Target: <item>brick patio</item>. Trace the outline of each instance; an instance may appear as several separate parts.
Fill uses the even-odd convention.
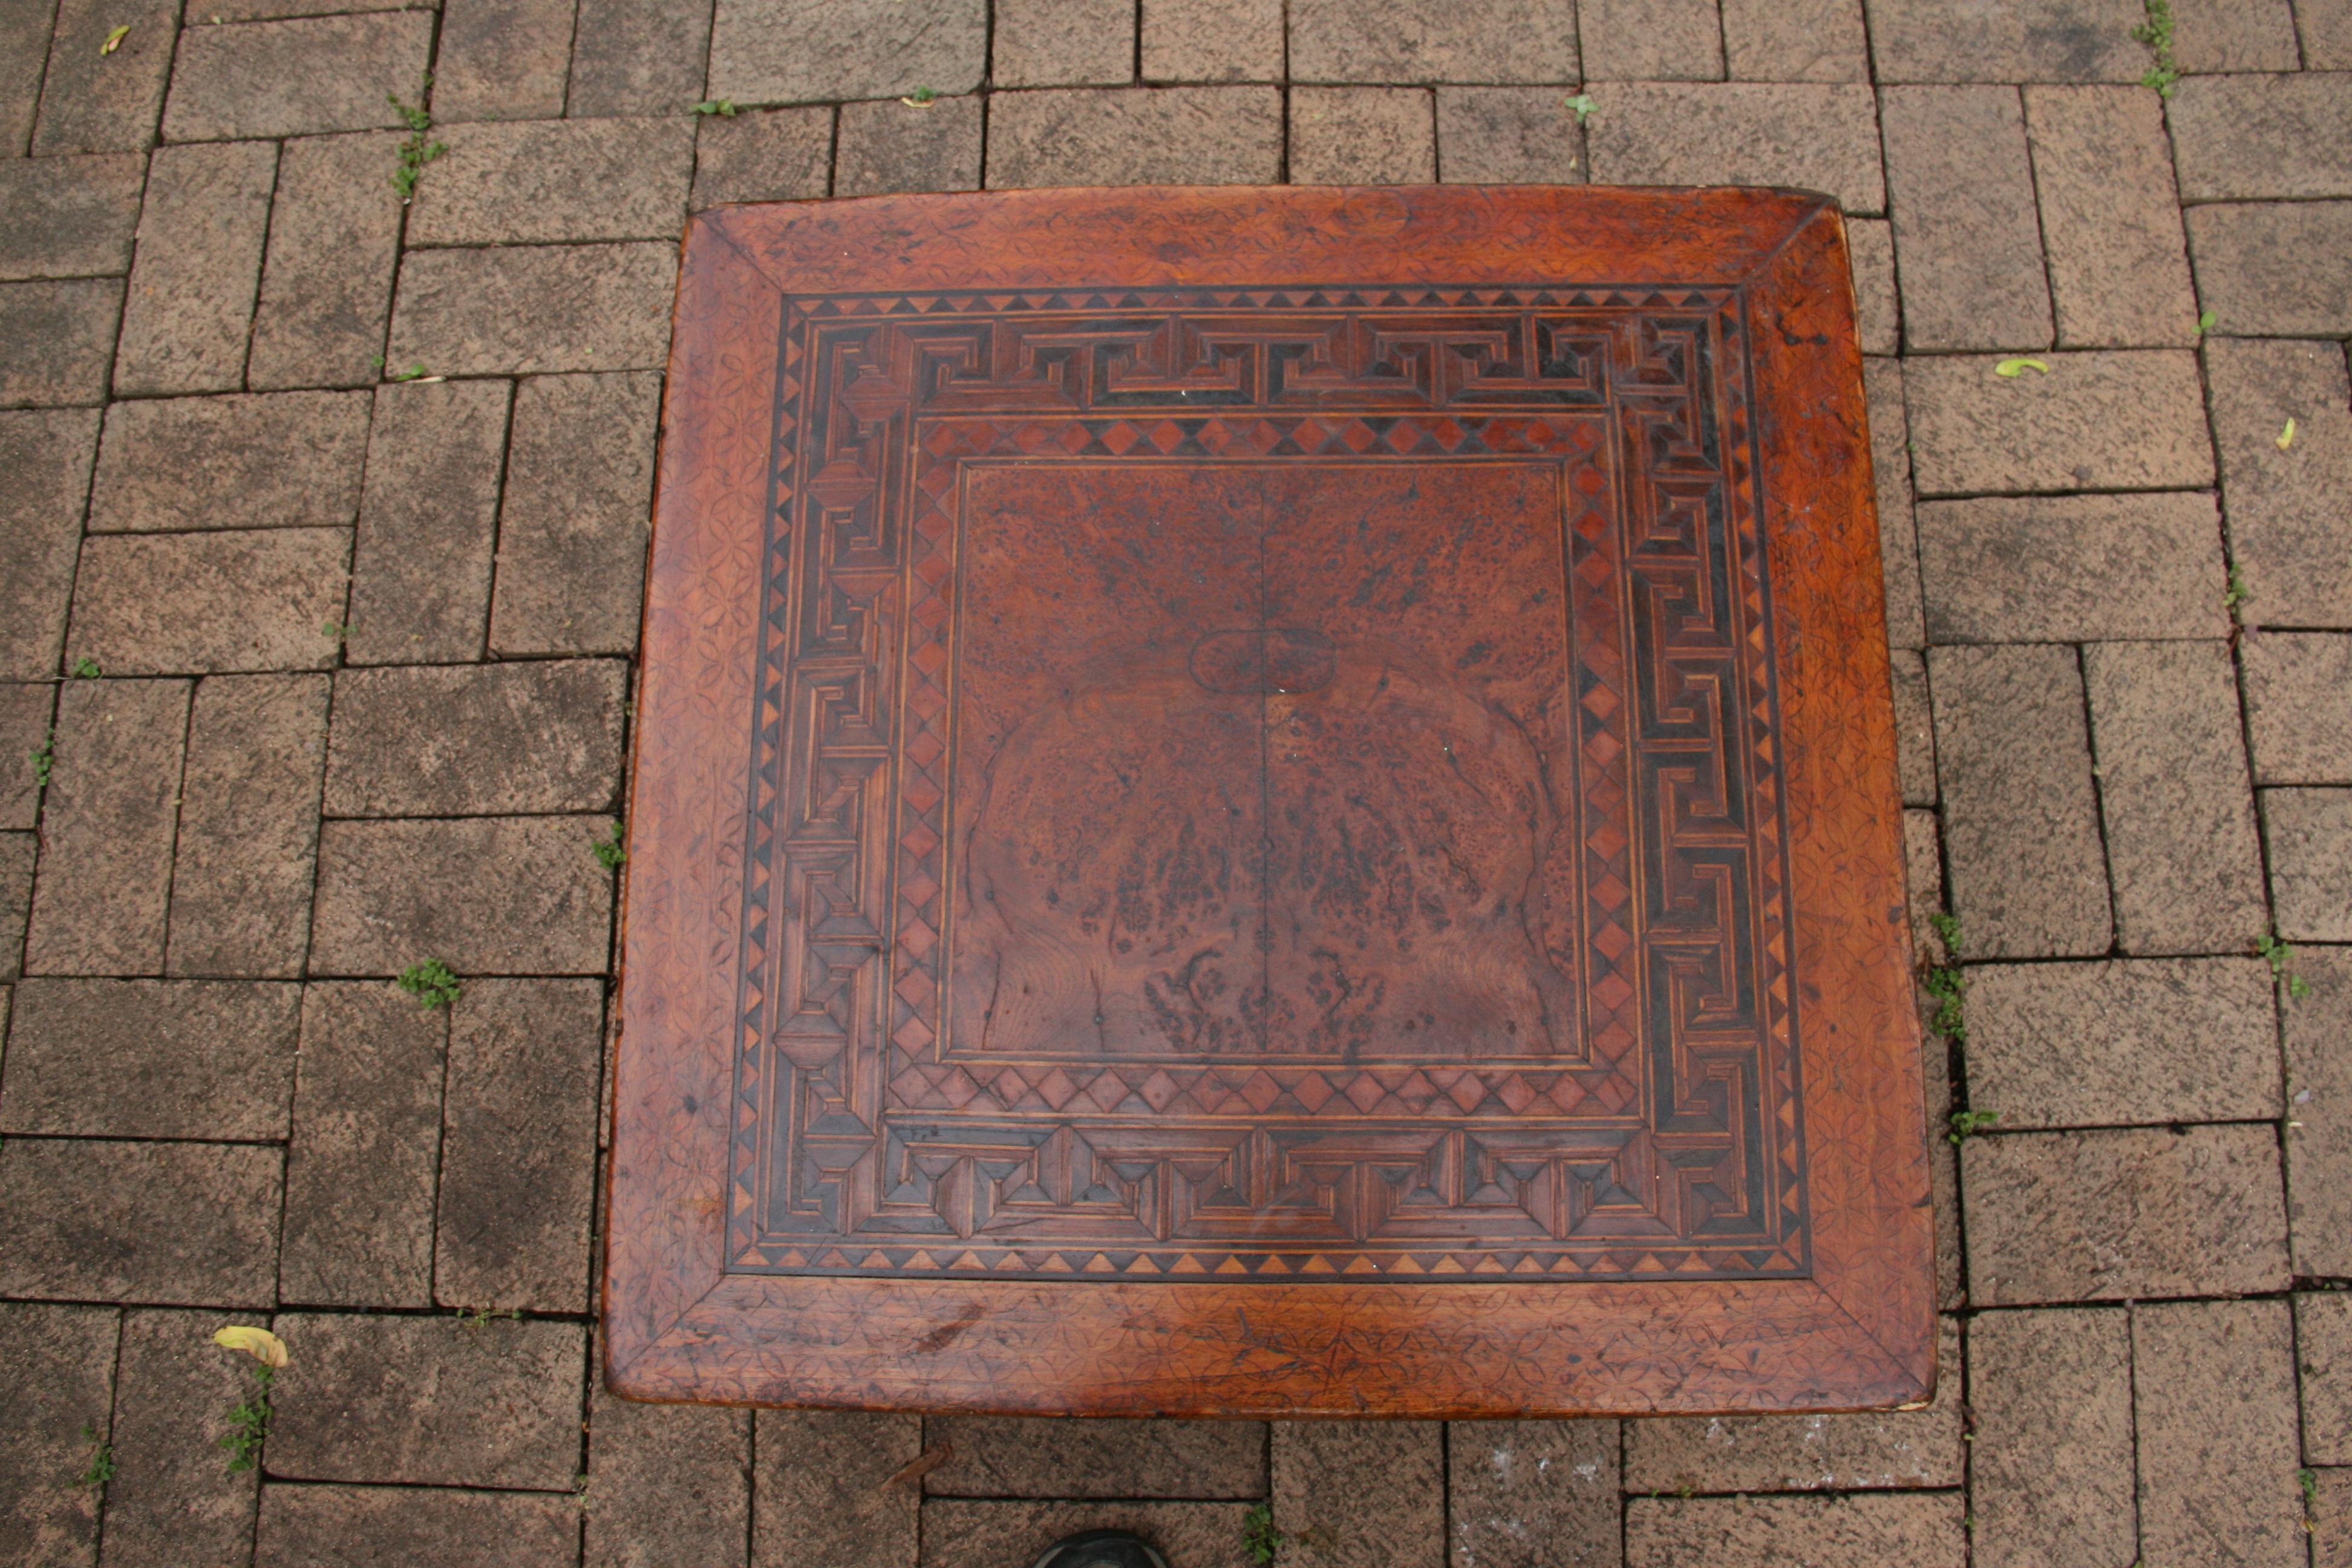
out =
[[[26,1564],[1018,1566],[1066,1527],[1139,1523],[1185,1568],[1244,1565],[1244,1515],[1267,1501],[1301,1568],[1472,1565],[2352,1565],[2352,0],[2178,0],[2176,96],[2150,91],[2130,0],[446,0],[440,11],[285,0],[0,0],[0,1559]],[[624,797],[630,683],[677,234],[688,211],[719,202],[1057,183],[1581,181],[1772,184],[1833,192],[1851,213],[1881,502],[1915,910],[1960,921],[1967,1037],[1929,1046],[1932,1122],[1961,1106],[1999,1119],[1937,1159],[1946,1373],[1932,1408],[1883,1416],[1508,1424],[1082,1426],[635,1406],[606,1398],[590,1371],[614,879],[592,850]],[[207,1336],[226,1321],[271,1322],[292,1348],[262,1469],[233,1478],[216,1441],[247,1376]],[[441,156],[404,207],[388,183],[425,75]],[[465,978],[454,1009],[425,1012],[388,978],[430,954]],[[2255,947],[2275,930],[2310,994],[2290,998]],[[112,1482],[81,1489],[88,1430],[113,1446]],[[913,1484],[886,1479],[945,1444],[954,1455]]]

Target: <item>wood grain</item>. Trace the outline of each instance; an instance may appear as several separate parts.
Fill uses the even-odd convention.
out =
[[[1841,220],[1801,194],[1519,189],[1047,191],[716,210],[689,230],[664,429],[627,880],[606,1300],[609,1381],[636,1398],[1088,1414],[1451,1415],[1864,1407],[1924,1398],[1934,1379],[1930,1234],[1872,487]]]

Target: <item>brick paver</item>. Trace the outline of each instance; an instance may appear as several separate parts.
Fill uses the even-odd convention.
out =
[[[649,1405],[616,1399],[597,1386],[591,1389],[583,1562],[592,1568],[631,1568],[673,1557],[713,1568],[739,1568],[746,1562],[752,1412],[732,1408]]]
[[[324,668],[334,658],[335,638],[322,629],[340,614],[347,596],[352,533],[344,529],[274,529],[145,535],[93,536],[84,542],[74,597],[71,654],[124,676]]]
[[[811,1559],[857,1568],[869,1564],[912,1564],[915,1560],[919,1500],[911,1487],[888,1484],[890,1477],[924,1453],[921,1418],[900,1415],[868,1417],[836,1413],[761,1410],[756,1416],[751,1562],[764,1568]]]
[[[274,1299],[273,1241],[280,1202],[281,1153],[273,1145],[11,1137],[0,1145],[0,1294],[17,1298],[230,1306],[266,1310]]]
[[[1444,1440],[1439,1426],[1429,1423],[1326,1422],[1276,1426],[1271,1445],[1271,1502],[1276,1517],[1297,1536],[1300,1560],[1318,1568],[1436,1568],[1447,1552],[1443,1499]]]
[[[574,117],[636,115],[674,112],[679,104],[698,100],[709,40],[709,7],[669,0],[583,0],[575,17],[567,91],[567,111]]]
[[[446,5],[435,56],[437,88],[433,103],[439,117],[449,121],[552,118],[563,112],[571,46],[576,25],[576,8],[559,0],[456,0]]]
[[[452,816],[518,812],[592,812],[613,807],[621,773],[625,669],[619,660],[535,660],[488,666],[398,667],[345,672],[336,683],[337,720],[326,785],[325,810],[337,816]]]
[[[484,651],[510,390],[505,381],[485,380],[381,387],[374,395],[363,497],[358,517],[352,589],[343,640],[346,658],[361,664],[462,661],[479,658]]]
[[[103,1427],[110,1400],[119,1314],[101,1307],[0,1305],[0,1326],[8,1335],[12,1352],[0,1362],[0,1395],[12,1414],[0,1436],[0,1482],[7,1505],[0,1508],[0,1547],[15,1561],[37,1564],[82,1563],[92,1559],[97,1538],[99,1500],[87,1489],[60,1485],[58,1478],[76,1475],[89,1446],[80,1432]]]
[[[105,400],[113,345],[121,311],[123,282],[114,278],[0,283],[0,407],[13,408],[60,405],[96,405]]]
[[[164,147],[152,155],[115,361],[114,391],[130,395],[235,391],[241,385],[278,162],[278,147],[266,141]]]
[[[2171,96],[2148,89],[2141,0],[446,0],[441,8],[352,9],[345,0],[30,0],[0,4],[0,1559],[67,1568],[165,1564],[997,1568],[1090,1524],[1144,1528],[1185,1568],[1244,1567],[1248,1510],[1269,1507],[1291,1568],[1672,1564],[2352,1563],[2352,5],[2342,0],[2179,1]],[[1181,1426],[631,1406],[591,1386],[614,879],[595,855],[622,806],[646,526],[680,224],[711,204],[998,185],[1307,181],[1776,183],[1826,189],[1848,210],[1877,483],[1913,912],[1923,958],[1961,967],[1962,1034],[1927,1041],[1927,1119],[1990,1114],[1960,1145],[1931,1143],[1946,1340],[1937,1399],[1911,1413],[1726,1420]],[[262,1468],[232,1478],[215,1439],[249,1379],[207,1336],[226,1321],[273,1321],[294,1350]],[[446,146],[404,205],[390,181],[406,128],[388,95],[429,106]],[[456,1006],[428,1010],[390,981],[429,956],[463,977]],[[104,1488],[74,1486],[100,1438],[119,1467]]]
[[[2099,833],[2098,806],[2076,655],[2063,645],[1931,647],[1928,667],[1944,813],[1950,907],[1966,930],[1966,952],[1982,957],[2089,956],[2107,950],[2114,929]]]
[[[2271,1119],[2279,1115],[2277,1028],[2269,969],[2256,958],[2213,958],[1975,965],[1969,968],[1968,1079],[1970,1106],[1997,1114],[2004,1130]]]
[[[2352,637],[2330,633],[2271,632],[2250,635],[2241,644],[2245,710],[2254,778],[2258,784],[2352,784]]]
[[[2296,1473],[2299,1467],[2293,1329],[2287,1302],[2273,1300],[2159,1302],[2134,1310],[2134,1398],[2143,1548],[2150,1563],[2224,1561],[2292,1568],[2306,1560]]]
[[[61,0],[54,11],[54,28],[43,27],[46,37],[23,39],[36,51],[46,46],[47,68],[39,76],[39,111],[30,140],[34,155],[146,150],[152,145],[173,61],[179,7],[169,0],[149,0],[117,9],[92,0]],[[100,53],[105,38],[118,25],[130,28],[110,56]]]
[[[2289,1105],[2284,1143],[2288,1173],[2290,1221],[2296,1273],[2308,1279],[2352,1278],[2352,1058],[2340,1046],[2352,1026],[2352,955],[2342,949],[2305,948],[2295,955],[2295,968],[2311,995],[2284,1008],[2284,1081]]]
[[[47,409],[0,413],[0,673],[13,679],[47,679],[57,675],[100,426],[96,411]]]
[[[616,119],[478,124],[454,128],[447,133],[446,161],[430,184],[421,184],[408,216],[407,242],[422,246],[567,242],[662,237],[675,231],[691,178],[695,128],[672,116],[648,120]]]
[[[499,532],[498,568],[491,606],[488,646],[496,656],[632,653],[638,626],[660,378],[654,374],[536,377],[518,386]]]
[[[2216,641],[2095,643],[2084,650],[2084,682],[2091,715],[2119,948],[2135,954],[2225,952],[2252,945],[2265,923],[2251,787],[2234,698],[2234,670],[2225,644]]]
[[[1055,89],[1007,94],[991,102],[985,182],[992,189],[1107,184],[1241,184],[1272,182],[1279,172],[1286,124],[1280,94],[1269,88],[1236,86],[1113,89]]]
[[[1914,1568],[1959,1568],[1966,1561],[1960,1498],[1954,1492],[1674,1499],[1635,1498],[1627,1503],[1625,1560],[1630,1568],[1675,1568],[1689,1563],[1805,1563],[1811,1568],[1869,1568],[1897,1562]]]
[[[577,1314],[587,1310],[597,1130],[597,1075],[603,1053],[601,987],[592,979],[477,981],[452,1011],[436,1230],[435,1290],[444,1305]]]
[[[1283,77],[1285,48],[1285,9],[1282,0],[1155,0],[1141,7],[1139,53],[1142,79],[1149,82],[1274,81]]]
[[[2071,348],[2178,345],[2194,342],[2197,314],[2173,177],[2167,153],[2161,100],[2131,87],[2035,86],[2023,96],[2059,345]]]
[[[982,182],[982,104],[977,97],[958,97],[917,103],[895,100],[843,105],[838,111],[838,138],[834,164],[834,195],[846,196],[912,191],[958,191],[978,189]]]
[[[644,242],[558,247],[408,251],[402,266],[388,360],[401,368],[421,363],[434,373],[458,376],[600,370],[658,369],[665,359],[676,264],[672,245]]]
[[[2283,1290],[2289,1280],[2276,1135],[2270,1127],[2241,1123],[2171,1129],[1992,1134],[1969,1140],[1962,1151],[1962,1186],[1969,1227],[1969,1295],[1980,1306]]]
[[[286,1137],[291,1096],[300,986],[284,983],[35,979],[16,987],[11,1011],[7,1098],[0,1103],[0,1131],[9,1133],[265,1142]]]
[[[226,1476],[216,1447],[188,1441],[191,1433],[211,1433],[224,1412],[247,1397],[247,1373],[209,1342],[216,1329],[246,1320],[241,1314],[171,1309],[135,1309],[124,1313],[121,1323],[111,1426],[107,1428],[119,1469],[106,1494],[104,1562],[131,1564],[244,1561],[250,1545],[259,1488],[258,1471]]]
[[[1622,1438],[1620,1422],[1598,1419],[1576,1421],[1453,1423],[1446,1433],[1450,1561],[1456,1564],[1494,1564],[1497,1568],[1576,1568],[1619,1563]]]
[[[1923,502],[1916,510],[1919,569],[1927,605],[1927,635],[1937,643],[2066,642],[2226,636],[2230,623],[2223,595],[2212,584],[2226,578],[2217,510],[2210,494],[2183,491],[2141,495],[2000,496]],[[2113,573],[2112,563],[2131,561],[2129,574]]]
[[[581,1325],[553,1321],[462,1322],[448,1317],[386,1316],[297,1312],[279,1315],[277,1328],[308,1352],[299,1363],[289,1363],[273,1398],[272,1469],[310,1479],[567,1489],[578,1470],[577,1426],[584,1344]]]
[[[1570,94],[1489,87],[1441,87],[1435,90],[1440,179],[1452,183],[1533,184],[1580,184],[1587,182],[1583,131],[1569,103]]]
[[[247,370],[247,384],[257,389],[305,386],[365,386],[375,381],[371,357],[382,353],[400,235],[400,208],[374,185],[381,169],[397,160],[400,137],[379,132],[294,139],[281,144],[268,241]]]
[[[1424,184],[1435,180],[1434,109],[1432,94],[1421,89],[1300,87],[1292,90],[1289,123],[1290,164],[1294,177],[1303,183],[1328,184]]]
[[[2246,595],[2240,616],[2249,626],[2352,628],[2352,563],[2343,549],[2343,516],[2336,502],[2352,485],[2352,390],[2341,343],[2225,339],[2211,344],[2205,355],[2229,542]],[[2288,419],[2295,420],[2296,432],[2284,448],[2278,446]]]
[[[926,1441],[952,1447],[952,1459],[931,1472],[925,1489],[931,1495],[982,1497],[1117,1498],[1137,1493],[1174,1500],[1255,1499],[1264,1495],[1266,1426],[1257,1422],[1213,1422],[1160,1426],[1112,1419],[1070,1421],[1038,1418],[947,1417],[927,1422]]]
[[[606,968],[613,879],[588,850],[610,825],[599,816],[501,816],[454,820],[328,821],[321,831],[311,972],[342,975],[393,975],[431,956],[467,974],[599,973]]]
[[[1880,109],[1900,281],[1904,295],[1906,346],[1916,352],[1968,349],[2031,350],[2050,344],[2052,330],[2048,279],[2042,255],[2021,98],[2014,89],[1988,87],[1891,87],[1880,93]]]
[[[824,106],[706,117],[698,128],[691,162],[693,172],[691,205],[696,210],[728,202],[805,199],[825,195],[834,159],[835,111]],[[950,104],[938,101],[926,107],[947,116]]]
[[[173,868],[166,967],[174,975],[299,977],[302,973],[310,921],[331,682],[323,673],[212,677],[198,684],[192,708]]]
[[[1599,83],[1591,91],[1599,104],[1588,126],[1593,182],[1633,184],[1756,184],[1801,187],[1833,195],[1848,214],[1874,215],[1885,207],[1873,93],[1865,85]]]
[[[305,986],[280,1253],[279,1296],[290,1303],[418,1308],[430,1306],[434,1217],[441,1151],[441,1113],[446,1069],[447,1013],[425,1009],[385,982],[314,982]]]
[[[2352,789],[2268,789],[2262,794],[2265,841],[2271,864],[2271,894],[2280,934],[2290,939],[2328,942],[2352,942]]]
[[[0,165],[0,202],[10,214],[10,223],[0,236],[0,280],[125,273],[129,269],[146,174],[146,161],[133,153],[15,160]]]
[[[396,88],[404,98],[426,70],[433,33],[429,16],[413,10],[307,17],[188,28],[183,35],[163,117],[163,137],[172,142],[289,136],[394,127],[401,123],[398,110],[386,99]]]
[[[578,1561],[580,1507],[574,1499],[545,1494],[335,1486],[267,1488],[256,1532],[252,1561],[271,1568],[354,1568],[386,1561],[432,1562],[448,1568],[559,1568]]]
[[[2213,204],[2189,208],[2185,217],[2200,306],[2245,333],[2278,336],[2341,337],[2352,331],[2352,280],[2341,268],[2306,265],[2305,258],[2341,255],[2352,238],[2352,201]]]
[[[369,426],[367,394],[315,392],[152,399],[115,403],[107,412],[104,441],[89,501],[89,531],[173,531],[245,528],[350,526],[357,510]]]
[[[1969,1363],[1973,1375],[1970,1493],[1977,1523],[1971,1540],[1976,1560],[1990,1568],[2130,1560],[2136,1550],[2134,1493],[2130,1323],[2124,1310],[1991,1311],[1974,1318],[1969,1332]]]

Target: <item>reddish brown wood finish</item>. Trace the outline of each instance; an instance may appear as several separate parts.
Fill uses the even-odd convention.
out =
[[[1922,1399],[1933,1383],[1932,1249],[1874,517],[1842,221],[1822,198],[1792,193],[1425,188],[1034,192],[720,209],[696,219],[685,248],[655,529],[626,899],[606,1292],[609,1381],[632,1396],[868,1407],[1111,1414],[1474,1415],[1862,1407]]]

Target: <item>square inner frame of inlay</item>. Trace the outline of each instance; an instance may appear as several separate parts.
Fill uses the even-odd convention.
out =
[[[1489,460],[1432,466],[1358,462],[979,466],[965,479],[955,626],[946,1039],[950,1056],[971,1059],[1402,1066],[1470,1061],[1560,1065],[1590,1058],[1579,1007],[1576,723],[1564,535],[1581,505],[1559,463]]]
[[[628,886],[606,1323],[614,1386],[638,1396],[1068,1413],[1436,1414],[1857,1407],[1919,1397],[1932,1375],[1932,1294],[1878,573],[1842,231],[1821,200],[1772,192],[1045,192],[722,210],[690,235],[664,434]],[[1079,254],[1049,241],[1081,216],[1116,238]],[[1232,255],[1187,248],[1202,222],[1244,242]]]

